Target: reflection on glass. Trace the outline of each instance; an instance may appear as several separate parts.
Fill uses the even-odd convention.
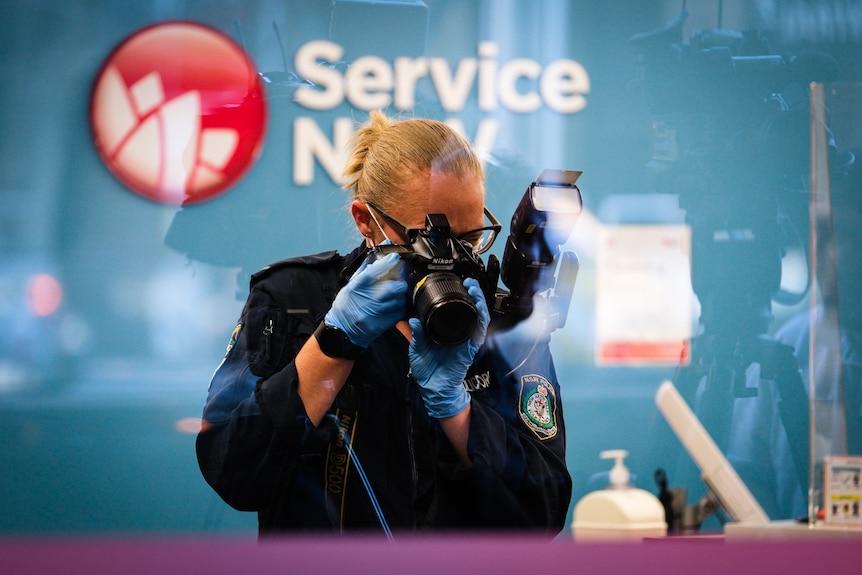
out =
[[[847,145],[847,139],[861,137],[852,132],[862,101],[862,86],[842,84],[812,84],[811,89],[812,170],[810,199],[812,292],[817,294],[811,300],[807,326],[810,332],[807,353],[799,353],[809,361],[803,368],[807,376],[811,418],[809,435],[811,464],[810,468],[809,521],[814,525],[822,509],[826,522],[830,520],[830,506],[824,501],[823,466],[826,455],[862,454],[862,438],[860,425],[859,382],[856,310],[858,286],[856,261],[858,221],[848,221],[859,214],[859,183],[848,179],[848,171],[856,160],[839,146]]]

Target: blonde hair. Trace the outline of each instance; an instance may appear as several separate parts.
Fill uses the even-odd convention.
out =
[[[417,173],[425,171],[440,171],[452,174],[459,178],[478,177],[484,182],[484,172],[478,156],[466,140],[446,124],[435,120],[421,119],[392,120],[379,110],[371,112],[369,121],[359,128],[351,140],[352,148],[343,173],[345,180],[344,189],[352,191],[353,199],[365,202],[371,201],[382,209],[387,210],[404,201],[403,195],[408,181]]]

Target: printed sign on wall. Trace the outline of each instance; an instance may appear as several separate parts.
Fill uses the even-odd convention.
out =
[[[601,227],[597,249],[596,306],[596,361],[598,365],[668,365],[687,364],[689,360],[693,318],[690,276],[690,227],[682,225],[620,225]]]

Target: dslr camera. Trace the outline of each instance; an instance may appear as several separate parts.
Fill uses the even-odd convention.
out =
[[[411,315],[420,319],[427,335],[435,342],[441,345],[456,345],[468,340],[477,327],[479,320],[476,306],[463,284],[463,280],[468,277],[476,278],[482,286],[486,274],[485,265],[469,246],[451,235],[449,222],[444,214],[427,214],[425,229],[410,230],[409,244],[399,245],[383,245],[373,248],[373,252],[381,254],[398,253],[405,264],[411,296],[408,303]]]
[[[427,214],[425,228],[408,230],[408,244],[380,245],[372,249],[371,254],[398,253],[405,264],[410,295],[408,305],[411,316],[419,319],[432,341],[441,345],[456,345],[469,339],[478,325],[478,310],[463,284],[464,278],[471,277],[477,280],[488,304],[492,331],[509,329],[532,314],[534,294],[545,290],[555,319],[553,328],[563,327],[578,270],[578,259],[574,252],[560,252],[560,245],[566,242],[583,208],[581,193],[576,183],[582,172],[570,170],[545,170],[528,187],[512,218],[510,232],[501,263],[495,255],[489,255],[487,267],[470,245],[452,236],[448,220],[444,214]],[[498,288],[500,278],[511,291]]]

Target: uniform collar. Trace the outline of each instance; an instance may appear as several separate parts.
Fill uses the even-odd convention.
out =
[[[358,247],[344,257],[344,265],[339,274],[339,281],[341,285],[346,284],[349,279],[356,271],[364,260],[369,251],[364,241]]]

